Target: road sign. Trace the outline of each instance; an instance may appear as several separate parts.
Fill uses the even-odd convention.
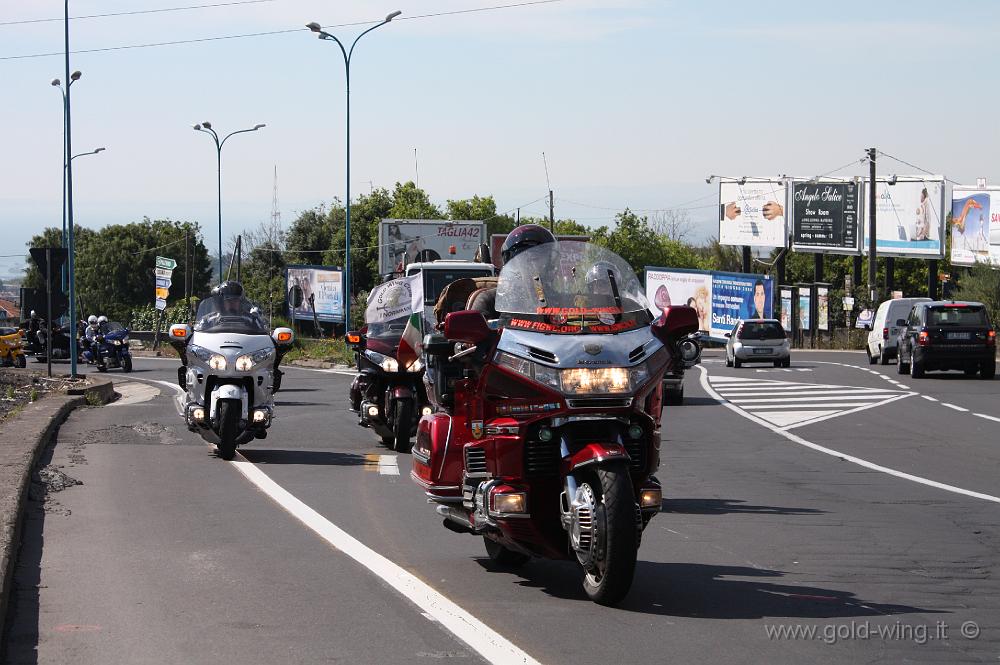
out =
[[[176,268],[177,264],[176,260],[166,257],[156,256],[156,267],[165,269],[172,270]]]
[[[157,299],[164,299],[168,296],[169,292],[169,288],[163,288],[157,287],[155,290],[155,294]]]
[[[158,276],[155,281],[155,286],[158,288],[169,288],[172,284],[172,280],[169,278],[160,277]]]
[[[848,296],[843,298],[843,308],[845,311],[849,311],[853,309],[856,300],[852,297]]]
[[[162,311],[166,309],[166,300],[161,298],[156,298],[155,303],[155,308]]]
[[[164,278],[168,279],[172,277],[172,270],[168,269],[160,268],[156,268],[154,271],[156,278]]]

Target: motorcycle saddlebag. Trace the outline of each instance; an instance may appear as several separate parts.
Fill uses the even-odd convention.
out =
[[[450,414],[438,412],[422,418],[418,425],[416,439],[412,452],[412,467],[411,478],[424,489],[430,498],[450,498],[461,497],[461,485],[463,465],[462,443],[458,439],[457,434],[462,430]]]

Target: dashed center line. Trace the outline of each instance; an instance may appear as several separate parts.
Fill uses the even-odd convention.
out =
[[[985,414],[977,413],[973,413],[973,415],[981,418],[996,422],[1000,422],[1000,418],[999,418]]]
[[[970,410],[950,403],[941,402],[942,406],[958,411],[963,412],[967,412]]]
[[[926,395],[922,395],[920,396],[926,400],[934,402],[938,402],[939,400],[933,397]]]

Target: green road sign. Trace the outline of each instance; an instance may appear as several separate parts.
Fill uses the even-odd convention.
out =
[[[156,256],[156,267],[165,269],[172,270],[176,268],[177,264],[176,260],[166,257]]]

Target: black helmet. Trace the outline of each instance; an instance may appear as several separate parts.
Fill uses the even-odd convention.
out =
[[[519,253],[525,250],[538,245],[555,242],[555,238],[550,231],[541,226],[533,224],[518,226],[509,233],[501,248],[501,254],[504,264],[510,260]]]
[[[223,282],[216,287],[213,291],[219,295],[222,295],[226,299],[238,299],[242,297],[244,293],[242,285],[236,281],[229,280]]]

